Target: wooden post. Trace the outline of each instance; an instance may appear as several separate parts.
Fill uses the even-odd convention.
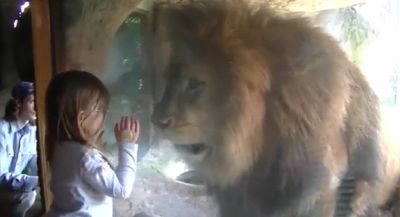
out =
[[[31,2],[32,12],[32,21],[34,56],[35,78],[35,96],[37,115],[38,119],[37,124],[38,128],[39,156],[40,161],[38,162],[39,166],[40,181],[42,200],[42,204],[44,207],[45,211],[48,211],[51,203],[51,194],[49,186],[50,175],[49,166],[46,157],[45,137],[46,131],[45,125],[46,121],[45,116],[45,93],[49,82],[53,75],[52,64],[51,39],[50,27],[49,4],[49,0],[34,0]]]

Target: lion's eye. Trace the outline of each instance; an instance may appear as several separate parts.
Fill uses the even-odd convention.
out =
[[[191,94],[200,93],[203,89],[205,85],[205,82],[194,79],[190,79],[188,84],[186,88],[186,92],[189,94]]]

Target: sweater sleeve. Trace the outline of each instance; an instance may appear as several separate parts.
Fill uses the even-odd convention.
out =
[[[131,194],[136,176],[137,162],[137,156],[138,144],[123,144],[119,146],[119,162],[116,170],[113,170],[109,164],[99,152],[89,152],[85,153],[82,159],[80,173],[84,181],[88,183],[92,187],[99,192],[114,198],[120,198],[127,199]]]

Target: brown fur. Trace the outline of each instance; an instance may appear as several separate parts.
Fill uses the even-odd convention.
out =
[[[185,153],[184,157],[206,178],[209,187],[216,197],[223,217],[265,216],[298,217],[329,217],[334,215],[338,187],[343,177],[355,177],[357,191],[352,204],[355,213],[364,214],[379,202],[370,199],[382,185],[384,160],[386,156],[381,141],[379,107],[378,100],[362,74],[348,59],[333,39],[319,29],[310,25],[307,20],[296,18],[281,18],[263,6],[255,10],[239,0],[225,1],[200,1],[187,5],[168,4],[156,10],[155,26],[162,26],[164,31],[156,32],[160,39],[169,42],[169,54],[160,50],[162,62],[166,62],[164,75],[167,80],[166,90],[153,115],[153,122],[160,126],[167,137],[180,148],[192,144],[205,144],[205,151],[200,153]],[[388,195],[381,202],[386,204]],[[192,82],[195,88],[190,89]]]

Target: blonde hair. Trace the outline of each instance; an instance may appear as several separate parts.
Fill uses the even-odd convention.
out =
[[[88,72],[84,71],[73,70],[58,74],[52,79],[47,89],[46,96],[46,134],[47,156],[49,161],[51,162],[54,149],[56,145],[63,141],[75,141],[92,147],[101,150],[102,148],[98,142],[94,143],[83,136],[78,121],[78,116],[81,111],[85,111],[91,112],[96,108],[98,113],[102,111],[104,118],[108,109],[110,97],[107,89],[101,81],[95,76]],[[101,127],[96,134],[101,135],[103,130]]]

